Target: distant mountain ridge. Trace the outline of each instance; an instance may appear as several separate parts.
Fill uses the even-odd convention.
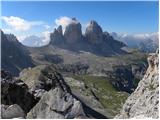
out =
[[[140,51],[149,53],[151,52],[155,52],[156,50],[159,46],[159,34],[158,32],[145,34],[132,34],[134,35],[128,34],[121,34],[114,32],[109,33],[111,34],[111,37],[112,35],[114,39],[124,42],[128,47],[135,48],[139,49]]]
[[[23,45],[30,47],[39,47],[44,45],[42,37],[39,37],[35,35],[30,35],[32,36],[27,36],[22,42]]]

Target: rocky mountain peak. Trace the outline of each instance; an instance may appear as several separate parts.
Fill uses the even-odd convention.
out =
[[[66,42],[70,44],[75,43],[81,40],[82,38],[81,24],[74,18],[73,18],[71,23],[67,25],[64,33],[64,36],[66,40]]]
[[[64,40],[62,28],[61,24],[60,27],[59,25],[57,29],[55,28],[53,33],[50,34],[50,43],[48,44],[59,44],[63,42]]]
[[[62,34],[63,33],[61,24],[60,27],[59,25],[57,29],[58,33]]]
[[[92,20],[91,20],[88,25],[85,32],[85,35],[88,41],[93,44],[98,44],[102,43],[103,39],[103,33],[102,29],[98,24],[96,21]]]
[[[90,25],[94,25],[98,26],[97,22],[95,20],[91,20],[90,23]]]

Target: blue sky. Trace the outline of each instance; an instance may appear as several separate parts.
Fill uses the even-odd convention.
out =
[[[153,1],[139,2],[134,1],[132,2],[81,2],[52,2],[54,1],[47,2],[43,1],[39,2],[32,2],[34,1],[26,2],[6,2],[2,1],[2,29],[6,29],[6,31],[15,33],[16,35],[35,34],[39,34],[46,31],[52,31],[56,24],[55,20],[65,16],[68,17],[76,17],[78,21],[80,21],[84,29],[87,23],[92,19],[97,21],[102,27],[104,31],[114,32],[121,33],[128,33],[132,34],[139,33],[149,33],[158,31],[158,2]],[[16,20],[23,22],[22,26],[26,27],[26,29],[16,28],[17,26],[22,24],[16,23],[15,24]],[[27,26],[23,24],[31,24]],[[13,15],[13,18],[9,17]]]

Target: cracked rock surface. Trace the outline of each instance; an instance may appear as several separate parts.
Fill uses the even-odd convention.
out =
[[[146,73],[143,78],[139,83],[137,88],[136,89],[127,100],[123,107],[123,108],[120,114],[115,117],[116,118],[123,118],[121,119],[130,118],[159,118],[159,78],[159,73],[158,69],[159,63],[158,55],[158,51],[154,54],[150,54],[148,58],[148,60],[149,66],[146,72]]]
[[[31,118],[32,119],[37,118],[41,118],[46,119],[44,118],[50,119],[55,118],[59,119],[70,118],[70,119],[74,118],[85,117],[85,113],[84,112],[81,104],[80,101],[76,100],[70,93],[67,93],[64,91],[59,87],[52,89],[48,92],[44,94],[38,104],[27,114],[27,118]]]

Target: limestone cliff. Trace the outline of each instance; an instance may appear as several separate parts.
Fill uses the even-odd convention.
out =
[[[126,101],[120,114],[115,117],[116,118],[153,118],[159,118],[159,108],[158,110],[159,104],[159,79],[158,81],[159,76],[158,65],[159,67],[158,51],[154,54],[150,54],[148,58],[149,67],[148,68],[146,72],[146,73],[143,78],[139,83],[137,88],[136,89]]]

